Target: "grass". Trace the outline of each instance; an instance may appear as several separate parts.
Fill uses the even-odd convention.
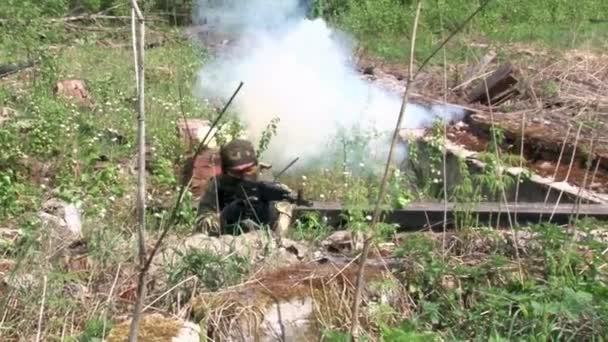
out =
[[[468,55],[469,44],[476,41],[498,43],[531,43],[558,51],[575,48],[588,48],[595,51],[601,51],[606,48],[607,32],[605,22],[594,22],[590,20],[604,18],[608,12],[607,4],[602,1],[588,1],[575,5],[567,1],[555,0],[544,2],[517,1],[492,1],[471,23],[459,38],[447,50],[448,60],[453,61],[461,60]],[[409,36],[416,5],[414,1],[382,0],[374,1],[326,0],[317,2],[316,13],[331,19],[334,23],[352,33],[369,52],[385,59],[405,62],[409,51]],[[480,4],[464,0],[449,1],[437,0],[424,2],[416,47],[416,59],[420,60],[428,56],[435,46]],[[435,63],[440,63],[442,58],[435,58]]]
[[[20,228],[24,236],[14,245],[0,245],[0,259],[17,261],[10,287],[0,286],[0,339],[17,340],[35,337],[44,277],[48,277],[42,335],[48,340],[90,341],[106,336],[122,314],[130,312],[135,272],[134,205],[135,179],[128,169],[135,154],[135,92],[129,29],[103,25],[104,30],[85,34],[66,30],[62,25],[35,20],[29,25],[0,26],[0,36],[13,38],[0,40],[0,61],[18,62],[33,56],[41,57],[39,66],[0,81],[0,104],[20,113],[0,128],[0,227]],[[467,226],[452,239],[447,257],[435,236],[417,233],[396,244],[401,267],[393,271],[412,302],[408,312],[401,312],[402,321],[389,325],[384,308],[379,308],[369,336],[393,340],[504,340],[516,338],[533,341],[558,339],[599,340],[607,335],[606,242],[589,238],[574,242],[560,227],[550,225],[522,228],[527,233],[536,234],[530,247],[522,252],[525,275],[523,283],[515,272],[513,247],[507,238],[487,229],[475,229]],[[175,133],[175,121],[184,116],[210,118],[215,114],[212,107],[192,96],[196,73],[207,57],[206,52],[180,37],[178,29],[155,25],[149,32],[149,38],[164,37],[168,42],[146,52],[146,105],[148,131],[153,152],[148,193],[151,206],[172,201],[178,182],[175,171],[185,156]],[[449,47],[448,59],[459,62],[471,56],[469,42],[478,41],[543,44],[555,50],[586,46],[600,49],[606,46],[606,23],[591,23],[582,19],[605,10],[601,2],[590,1],[573,13],[580,17],[577,25],[567,25],[568,17],[563,17],[565,2],[556,2],[555,24],[541,16],[538,3],[521,8],[525,14],[504,19],[505,4],[492,8]],[[374,172],[383,166],[368,163],[370,134],[363,132],[343,132],[320,165],[285,174],[284,181],[294,188],[304,187],[308,198],[344,202],[348,209],[348,230],[363,230],[369,219],[362,214],[361,207],[370,205],[377,195],[377,179]],[[344,1],[346,11],[335,1],[326,1],[329,18],[362,40],[363,47],[383,58],[402,61],[406,53],[411,4],[394,0]],[[191,251],[165,272],[170,287],[193,275],[202,289],[213,290],[240,282],[250,269],[249,261],[235,255],[225,258],[206,251]],[[86,254],[66,253],[58,258],[48,258],[52,251],[36,213],[50,196],[81,204],[84,216],[83,229]],[[440,149],[442,132],[436,131],[436,138],[424,155],[431,176],[416,184],[409,173],[392,174],[387,201],[392,209],[417,199],[439,198],[443,185],[432,180],[441,177]],[[426,6],[427,17],[422,24],[416,57],[423,58],[440,41],[439,17],[448,30],[473,7],[458,2],[449,8]],[[94,108],[81,107],[52,96],[52,85],[62,79],[84,79],[95,104]],[[317,244],[331,232],[321,217],[315,216],[296,223],[290,237]],[[452,194],[457,201],[479,196],[481,186],[496,190],[502,187],[489,171],[479,179],[464,175],[464,181]],[[186,208],[171,237],[179,239],[190,233],[193,213]],[[344,326],[326,326],[325,341],[345,341]],[[575,226],[583,232],[607,229],[599,222],[580,221]],[[165,213],[150,214],[150,233],[153,237]],[[394,227],[384,226],[377,239],[394,242]],[[170,301],[162,301],[164,311],[174,310]],[[121,44],[125,47],[107,48],[101,43]],[[507,162],[491,156],[486,157],[494,163]],[[267,139],[272,139],[273,127],[271,122]]]

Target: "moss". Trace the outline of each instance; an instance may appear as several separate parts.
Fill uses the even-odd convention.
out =
[[[171,341],[173,337],[177,336],[183,324],[178,320],[166,318],[160,315],[152,315],[143,318],[140,323],[140,327],[138,336],[138,340],[144,342],[162,342]],[[122,342],[128,339],[131,321],[129,320],[118,325],[112,330],[107,340],[109,342]]]

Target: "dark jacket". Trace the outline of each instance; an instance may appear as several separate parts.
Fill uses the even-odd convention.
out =
[[[219,213],[220,224],[223,229],[248,219],[258,224],[270,224],[272,220],[269,204],[250,200],[245,195],[245,191],[240,185],[240,179],[227,175],[223,174],[210,180],[208,186],[199,203],[197,216],[200,217]]]

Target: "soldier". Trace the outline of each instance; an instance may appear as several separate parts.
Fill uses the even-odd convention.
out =
[[[253,145],[247,140],[235,139],[221,148],[220,155],[222,167],[222,174],[211,179],[207,188],[200,200],[197,215],[196,228],[210,235],[233,234],[259,229],[264,225],[270,226],[280,238],[285,234],[291,222],[291,216],[294,206],[288,202],[272,202],[266,203],[253,199],[248,198],[249,194],[245,195],[246,191],[241,185],[242,180],[253,181],[258,181],[260,177],[260,164],[257,159]],[[290,191],[285,185],[280,186]]]

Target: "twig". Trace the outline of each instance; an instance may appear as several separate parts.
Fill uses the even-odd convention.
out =
[[[447,121],[443,119],[443,136],[442,161],[443,183],[444,206],[442,240],[442,254],[444,261],[447,255],[446,246],[447,224],[448,199],[447,186],[448,186],[447,181]],[[443,54],[443,92],[443,100],[444,110],[447,103],[447,90],[448,86],[447,75],[447,55],[444,47],[442,50]],[[443,36],[443,16],[440,14],[441,31]]]
[[[43,290],[41,302],[40,307],[37,332],[36,340],[37,342],[41,340],[41,334],[43,317],[45,304],[47,287],[47,276],[45,275],[43,279]]]
[[[174,206],[168,221],[153,248],[143,268],[144,272],[148,270],[154,257],[158,251],[166,235],[177,219],[179,210],[184,196],[186,192],[190,187],[192,182],[192,178],[190,178],[187,183],[182,186],[178,195]],[[208,144],[207,139],[219,121],[223,116],[229,106],[240,90],[243,85],[242,81],[238,87],[224,107],[216,119],[209,128],[205,136],[199,145],[193,156],[194,160]],[[212,134],[210,139],[214,139]]]
[[[178,94],[179,98],[180,109],[186,128],[188,139],[188,149],[190,150],[192,147],[193,143],[193,139],[191,131],[189,126],[188,121],[184,107],[183,100],[182,88],[182,84],[179,69],[176,72],[176,76]]]
[[[495,157],[499,166],[496,172],[503,202],[504,200],[509,225],[513,238],[513,243],[515,251],[515,254],[518,266],[518,272],[522,285],[524,281],[523,276],[523,270],[519,250],[519,243],[517,231],[514,227],[509,208],[505,187],[503,180],[503,173],[502,160],[500,156],[500,152],[497,140],[494,117],[493,106],[487,83],[487,79],[483,80],[491,122],[491,129],[493,145],[495,152]],[[501,203],[499,201],[499,209],[497,217],[497,229],[500,223],[500,217],[501,213],[500,206]]]
[[[135,66],[137,71],[138,111],[138,186],[137,197],[138,219],[138,240],[139,250],[138,252],[140,269],[137,288],[137,294],[129,335],[129,342],[137,342],[139,331],[139,323],[141,316],[141,310],[146,293],[146,288],[145,284],[147,271],[144,267],[146,259],[145,234],[146,194],[146,186],[145,171],[146,173],[145,118],[144,87],[144,48],[144,33],[145,27],[144,18],[139,8],[136,0],[131,0],[132,8],[132,12],[137,16],[138,22],[138,26],[137,35],[133,35],[134,46],[137,46],[136,53],[137,62]],[[132,27],[135,27],[135,16],[132,14]]]
[[[594,145],[595,140],[592,139],[590,143],[590,150],[589,155],[588,164],[586,168],[582,183],[579,187],[575,204],[573,207],[573,215],[575,210],[576,212],[574,218],[570,217],[570,223],[571,225],[578,220],[580,212],[580,207],[582,200],[581,193],[582,195],[583,190],[586,190],[588,177],[593,163],[593,158],[595,146]],[[594,138],[598,135],[595,132],[592,137]]]
[[[598,157],[595,168],[590,181],[589,186],[589,188],[592,192],[593,188],[593,185],[595,181],[596,176],[599,169],[599,167],[601,163],[601,157]],[[588,197],[586,200],[586,204],[589,204],[590,201]],[[586,212],[585,217],[588,217],[588,215]]]
[[[106,339],[105,338],[106,329],[107,321],[105,315],[106,317],[108,307],[110,304],[112,298],[113,292],[116,286],[120,272],[121,266],[121,264],[119,263],[117,271],[106,302],[106,306],[104,310],[104,319],[102,333],[102,340]]]
[[[568,124],[568,129],[562,145],[555,169],[552,178],[554,182],[556,179],[564,152],[569,139],[570,131],[572,127]],[[547,190],[543,204],[545,207],[547,203],[552,189],[550,186],[549,186]],[[541,224],[543,215],[542,214],[539,217],[539,219],[538,223]]]
[[[134,10],[138,20],[142,22],[144,21],[144,17],[137,3],[137,0],[131,0],[132,9]]]
[[[143,312],[144,311],[153,306],[154,304],[177,288],[189,281],[193,279],[197,279],[197,276],[192,276],[180,282],[169,289],[154,300],[145,307],[143,308]]]
[[[525,132],[526,112],[522,111],[521,131],[520,162],[520,170],[523,169],[524,152],[525,136]],[[522,172],[519,172],[516,180],[515,201],[514,220],[517,225],[518,221],[517,216],[517,207],[519,195],[521,176]]]
[[[577,148],[579,140],[582,127],[583,127],[581,123],[579,126],[575,139],[569,166],[564,181],[566,183],[568,182],[569,178],[574,162]],[[562,187],[559,194],[552,212],[549,218],[549,222],[551,221],[560,202],[564,192],[564,190]]]
[[[91,15],[87,15],[66,17],[53,19],[49,20],[51,22],[67,22],[65,23],[80,21],[93,20],[91,21],[102,20],[115,20],[124,21],[132,19],[130,16],[120,16],[104,15],[95,14]],[[140,11],[137,15],[138,20],[149,21],[147,22],[154,21],[166,21],[160,18],[149,17],[144,19]]]
[[[416,79],[417,76],[421,71],[440,50],[457,34],[488,4],[491,0],[486,0],[468,17],[445,39],[442,42],[421,64],[416,73],[413,79]],[[422,2],[422,0],[419,1]]]
[[[133,55],[135,68],[136,88],[136,89],[139,94],[139,70],[138,57],[137,44],[137,40],[135,37],[137,36],[136,23],[136,16],[135,9],[132,8],[131,12],[131,16],[132,18],[131,23],[132,37],[133,37],[132,41]]]
[[[65,339],[65,333],[67,328],[68,318],[70,311],[69,311],[65,314],[64,318],[64,322],[62,326],[61,339],[61,341],[64,341]],[[105,337],[105,333],[102,337],[102,341]]]
[[[379,218],[380,206],[384,196],[389,173],[392,163],[392,157],[398,136],[401,124],[410,94],[411,84],[417,77],[421,71],[438,52],[459,32],[465,27],[467,23],[481,11],[491,0],[487,0],[483,3],[432,52],[421,64],[416,73],[412,75],[413,64],[411,61],[414,55],[416,32],[422,0],[418,2],[411,42],[410,67],[402,104],[390,147],[384,174],[380,184],[380,189],[377,201],[375,207],[370,230],[374,230]],[[372,241],[372,237],[368,232],[364,245],[363,250],[359,257],[360,263],[358,271],[352,311],[352,318],[351,335],[354,340],[358,337],[358,314],[360,303],[360,299],[364,268]]]
[[[358,320],[361,297],[361,291],[365,266],[372,241],[373,235],[373,231],[378,221],[381,203],[385,193],[388,176],[391,169],[394,150],[399,135],[399,131],[403,119],[409,98],[412,82],[415,76],[412,72],[413,68],[413,64],[412,60],[414,55],[417,27],[421,9],[422,1],[419,1],[417,7],[414,23],[411,42],[410,65],[406,86],[396,126],[394,131],[382,180],[380,184],[380,190],[377,201],[375,205],[370,231],[372,232],[367,232],[362,252],[360,256],[360,265],[357,274],[351,319],[351,335],[353,340],[357,340],[359,333],[359,327]]]

